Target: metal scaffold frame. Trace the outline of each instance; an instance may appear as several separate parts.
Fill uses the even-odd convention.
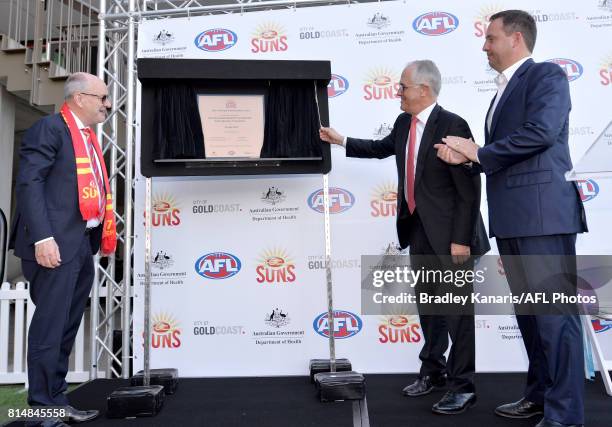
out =
[[[99,367],[105,367],[104,373],[108,377],[112,375],[130,378],[132,313],[131,300],[133,283],[134,153],[136,129],[136,33],[137,25],[145,20],[210,14],[243,13],[247,11],[368,2],[351,0],[185,0],[100,0],[99,19],[97,75],[107,82],[113,102],[112,110],[103,124],[98,125],[97,134],[105,153],[110,157],[109,178],[114,198],[119,243],[117,253],[107,260],[95,259],[96,270],[92,295],[90,328],[91,348],[90,379],[98,378]],[[122,337],[120,348],[113,348],[113,333],[116,328],[115,319],[120,313]],[[119,209],[116,198],[118,188],[124,192],[123,206]],[[117,271],[118,263],[122,263],[121,278]]]

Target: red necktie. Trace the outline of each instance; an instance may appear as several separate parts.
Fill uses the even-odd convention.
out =
[[[409,134],[409,138],[406,162],[406,198],[409,211],[411,214],[414,212],[416,205],[414,193],[415,169],[415,157],[416,135],[416,125],[418,121],[417,116],[412,116]]]
[[[82,131],[86,136],[87,140],[87,147],[90,159],[91,168],[96,181],[99,193],[99,217],[102,221],[104,217],[105,210],[105,206],[104,202],[105,198],[105,189],[103,180],[102,175],[99,169],[97,159],[93,145],[93,141],[91,135],[92,130],[89,128],[83,128]]]

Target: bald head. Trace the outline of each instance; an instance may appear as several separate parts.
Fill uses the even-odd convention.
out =
[[[112,107],[108,96],[108,89],[104,82],[96,76],[88,73],[78,72],[70,75],[65,83],[64,90],[64,94],[65,100],[71,110],[82,122],[86,126],[92,126],[105,120],[108,109]]]

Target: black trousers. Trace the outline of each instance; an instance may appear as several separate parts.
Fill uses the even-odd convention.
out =
[[[30,284],[30,296],[36,307],[29,329],[27,358],[29,387],[28,394],[28,402],[31,406],[68,405],[68,400],[64,393],[67,389],[66,376],[69,366],[69,358],[93,282],[94,272],[89,236],[84,234],[79,250],[73,259],[53,269],[42,267],[34,261],[21,260],[24,275]]]
[[[430,305],[426,307],[422,303],[417,303],[424,340],[424,344],[419,356],[421,361],[420,376],[429,376],[435,378],[446,374],[450,390],[463,393],[475,391],[473,380],[475,369],[475,328],[473,312],[473,307],[471,303],[455,310],[450,306],[439,307],[441,314],[434,314],[437,308]],[[409,240],[412,269],[437,270],[464,270],[473,269],[473,260],[458,266],[450,264],[448,255],[441,257],[435,254],[427,238],[425,231],[416,210],[413,217]],[[428,282],[415,285],[415,294],[419,302],[421,293],[432,295],[442,293],[449,288],[445,285]],[[471,284],[467,284],[461,289],[460,294],[471,294],[473,288]],[[449,336],[452,343],[447,361],[444,355],[449,346]]]
[[[544,315],[517,315],[517,322],[521,332],[529,361],[525,398],[533,402],[544,405],[544,413],[545,417],[563,424],[584,424],[584,364],[582,330],[579,315],[547,314]],[[558,291],[567,293],[566,285],[568,281],[576,282],[575,234],[496,239],[510,288],[514,294],[525,291]]]

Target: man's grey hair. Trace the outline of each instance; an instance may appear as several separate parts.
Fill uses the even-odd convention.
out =
[[[67,79],[64,86],[64,98],[67,99],[71,98],[75,93],[82,92],[87,92],[91,79],[91,75],[83,72],[77,72],[70,75]]]
[[[430,60],[416,60],[407,64],[406,68],[412,68],[413,70],[412,79],[415,84],[424,84],[430,87],[433,95],[437,98],[441,89],[441,75],[439,70],[434,62]]]

